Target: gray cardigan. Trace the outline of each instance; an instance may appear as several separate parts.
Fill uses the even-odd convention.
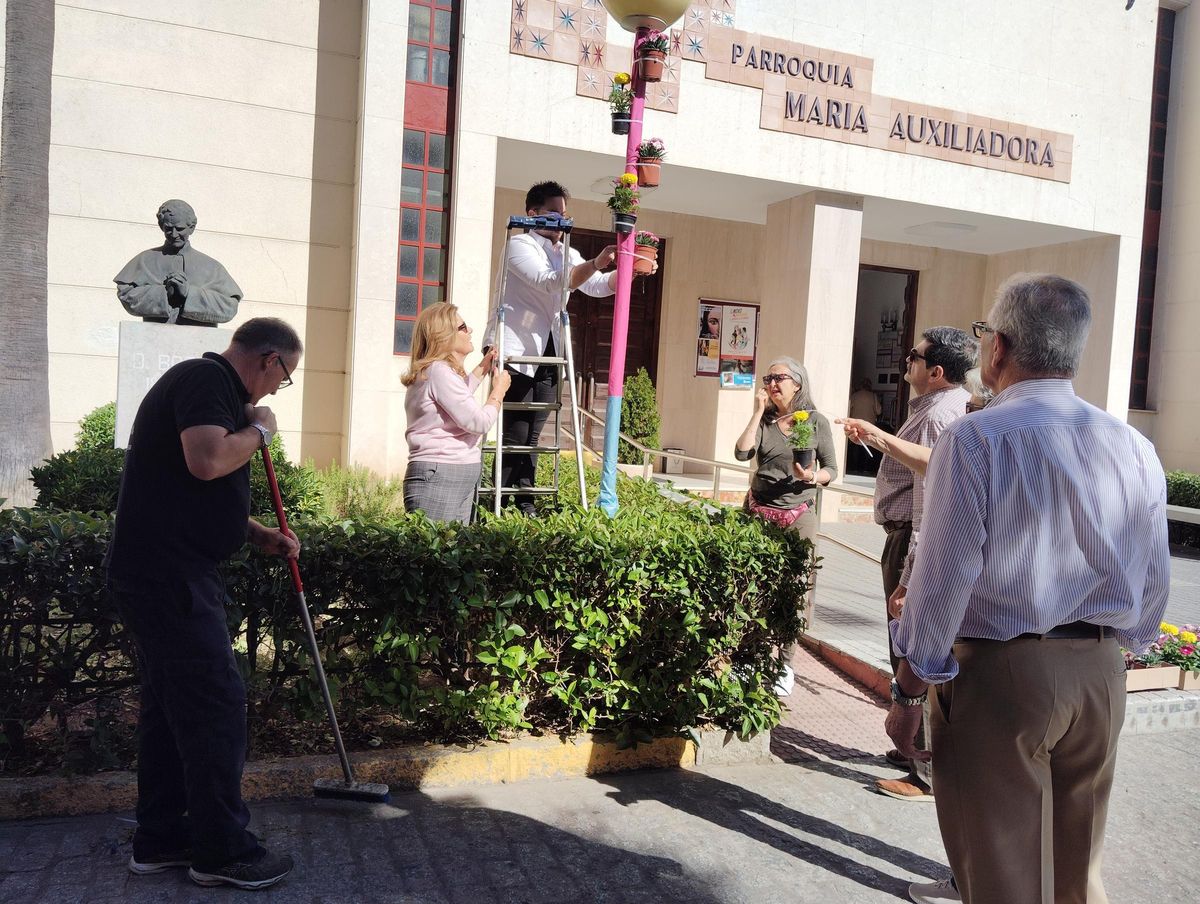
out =
[[[796,508],[802,503],[814,504],[817,492],[814,485],[796,479],[792,469],[792,448],[785,435],[774,422],[778,415],[770,410],[758,426],[755,449],[751,451],[734,450],[736,460],[745,461],[757,456],[757,468],[752,480],[751,489],[756,501],[771,508],[788,509]],[[829,420],[818,412],[814,412],[817,470],[824,469],[829,473],[831,481],[837,478],[836,456]]]

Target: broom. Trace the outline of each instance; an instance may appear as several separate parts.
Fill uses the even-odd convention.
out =
[[[315,781],[313,789],[315,796],[320,797],[384,803],[389,800],[389,785],[356,781],[343,741],[322,663],[312,621],[306,602],[298,563],[295,558],[287,558],[293,586],[306,632],[319,683],[326,707],[344,777],[343,781],[322,778]],[[288,528],[278,483],[268,448],[264,445],[261,450],[266,474],[280,531],[286,532]]]

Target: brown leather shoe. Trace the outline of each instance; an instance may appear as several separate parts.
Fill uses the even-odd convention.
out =
[[[932,790],[921,784],[900,780],[878,779],[875,783],[875,788],[877,792],[896,799],[907,801],[934,801]]]

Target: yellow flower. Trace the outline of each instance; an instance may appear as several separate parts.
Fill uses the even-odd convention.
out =
[[[809,418],[809,413],[803,409],[793,414],[793,422],[798,423],[806,422]]]
[[[633,186],[637,184],[637,178],[635,174],[629,173],[625,173],[620,176],[620,184],[627,186]]]
[[[1181,631],[1179,639],[1185,643],[1196,644],[1198,639],[1195,633],[1188,631]]]
[[[620,72],[615,75],[613,80],[615,84],[624,86],[629,83],[631,79],[629,74],[624,72]]]
[[[1161,631],[1166,634],[1177,636],[1180,634],[1180,630],[1177,626],[1164,622],[1160,626]]]

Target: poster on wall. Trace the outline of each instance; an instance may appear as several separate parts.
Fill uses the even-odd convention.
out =
[[[722,388],[751,389],[754,385],[755,361],[756,356],[758,305],[701,299],[699,305],[696,376],[718,376]]]
[[[699,308],[699,321],[697,339],[697,357],[695,374],[699,376],[716,376],[719,371],[719,354],[720,332],[723,306],[719,303],[701,301]]]
[[[723,309],[720,352],[721,387],[726,388],[752,389],[754,385],[755,357],[757,342],[757,324],[758,306],[725,304]]]

